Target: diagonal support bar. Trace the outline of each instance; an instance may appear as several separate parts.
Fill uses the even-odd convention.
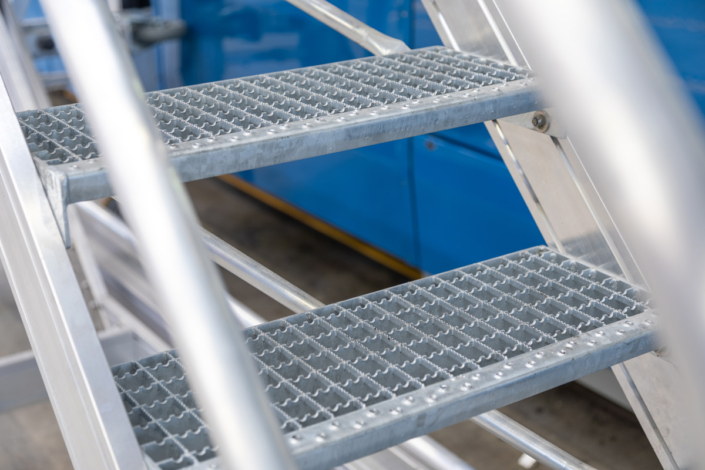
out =
[[[76,469],[138,469],[143,467],[140,451],[111,378],[110,371],[52,213],[4,85],[0,78],[0,220],[0,248],[4,268],[9,280],[72,462]]]
[[[409,47],[401,40],[388,36],[363,23],[344,11],[324,0],[286,0],[290,3],[366,49],[375,55],[385,55],[402,52],[409,51]]]

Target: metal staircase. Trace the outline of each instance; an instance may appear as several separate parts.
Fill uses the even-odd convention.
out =
[[[377,57],[151,93],[143,97],[105,5],[100,0],[43,0],[44,9],[84,105],[14,113],[8,93],[0,92],[0,215],[0,247],[33,349],[76,469],[158,468],[277,468],[328,469],[470,418],[553,468],[590,468],[501,416],[481,414],[656,349],[657,320],[637,266],[568,140],[549,112],[538,126],[523,118],[500,119],[540,109],[537,87],[504,23],[490,20],[498,6],[471,17],[445,0],[426,1],[447,47],[409,51],[390,41],[396,53],[383,55],[385,38],[372,33],[320,0],[290,0],[378,53]],[[549,244],[320,308],[317,301],[199,228],[179,181],[195,180],[485,121]],[[162,353],[167,341],[109,298],[99,263],[73,204],[116,194],[135,235],[94,213],[91,217],[133,250],[137,246],[165,327],[178,349]],[[69,225],[74,233],[71,253],[108,323],[133,328],[157,354],[113,367],[113,381],[65,246],[70,246]],[[239,331],[237,302],[227,296],[207,254],[214,260],[301,314]],[[459,29],[458,24],[488,21],[494,43],[475,47],[477,28]],[[460,49],[483,51],[483,57]]]
[[[541,246],[317,309],[245,330],[245,337],[281,429],[300,469],[324,470],[345,463],[511,403],[655,349],[656,317],[649,307],[646,293],[616,278]],[[209,429],[198,408],[176,350],[112,368],[115,379],[138,440],[146,456],[160,469],[184,468],[203,462],[214,463],[216,452],[209,438]]]
[[[445,48],[435,47],[386,56],[367,58],[289,71],[148,93],[146,100],[164,142],[169,145],[169,156],[182,181],[196,180],[360,147],[477,123],[540,109],[535,81],[526,69]],[[115,195],[109,183],[104,160],[91,133],[80,104],[18,113],[19,120],[63,233],[67,234],[66,205]]]

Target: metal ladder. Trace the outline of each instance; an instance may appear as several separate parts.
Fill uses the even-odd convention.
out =
[[[566,163],[568,145],[557,120],[537,131],[526,116],[501,119],[541,109],[534,80],[518,60],[517,45],[509,44],[489,12],[476,17],[440,0],[429,0],[427,5],[448,47],[399,52],[373,58],[153,93],[142,99],[133,70],[115,32],[106,6],[99,2],[46,0],[42,3],[83,105],[14,113],[7,93],[0,96],[1,212],[8,220],[0,229],[3,258],[40,370],[76,468],[265,468],[330,468],[470,418],[555,468],[589,468],[496,413],[481,414],[596,371],[625,362],[655,349],[656,319],[640,278],[624,277],[624,257],[613,240],[570,243],[563,213],[552,212],[523,159],[536,152],[534,139],[548,139]],[[199,230],[178,180],[193,180],[486,121],[549,244],[325,307],[208,233]],[[154,295],[179,351],[164,352],[114,367],[112,377],[65,247],[72,243],[95,296],[105,294],[82,225],[101,225],[128,245],[138,246]],[[244,309],[225,295],[207,255],[300,314],[253,327],[238,341]],[[116,193],[136,238],[91,206],[81,202]],[[478,47],[477,38],[460,38],[457,26],[472,21],[493,22],[496,42]],[[306,2],[322,20],[346,18],[319,0]],[[378,35],[371,45],[358,24],[340,29],[380,53]],[[602,224],[593,205],[583,224]],[[565,194],[585,189],[574,176]],[[165,345],[152,333],[146,332],[156,350]]]

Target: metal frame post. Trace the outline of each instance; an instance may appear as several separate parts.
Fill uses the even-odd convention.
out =
[[[138,445],[119,396],[60,234],[9,97],[0,78],[0,190],[0,247],[4,268],[10,283],[72,462],[77,469],[94,469],[142,468],[143,462]]]
[[[15,21],[14,13],[7,0],[0,0],[0,51],[0,71],[4,79],[5,87],[10,95],[13,106],[16,112],[41,108],[50,106],[50,100],[41,80],[35,69],[31,58],[26,48],[20,27]]]

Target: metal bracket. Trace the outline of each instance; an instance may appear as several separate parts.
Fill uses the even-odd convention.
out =
[[[500,119],[499,120],[520,126],[544,134],[561,139],[567,138],[567,134],[564,128],[554,114],[552,109],[549,108],[533,112],[525,113]]]

